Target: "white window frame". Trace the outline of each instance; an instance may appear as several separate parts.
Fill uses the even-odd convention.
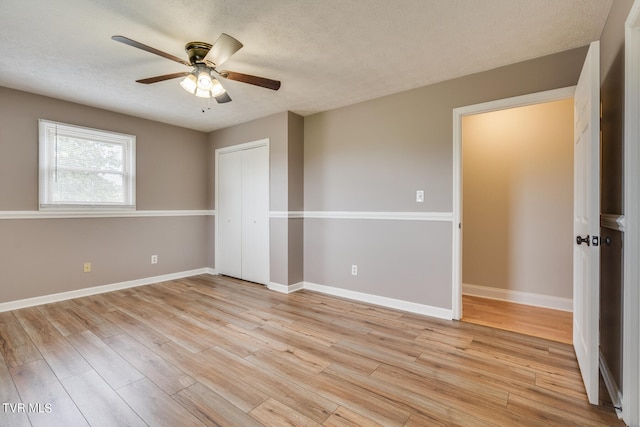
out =
[[[135,190],[136,186],[135,182],[136,178],[135,168],[136,164],[135,155],[136,136],[68,124],[43,119],[39,119],[39,211],[93,211],[97,210],[108,211],[135,210],[136,198]],[[52,152],[56,146],[56,139],[57,135],[71,136],[76,138],[122,145],[124,149],[123,169],[124,187],[124,199],[123,203],[103,202],[81,203],[60,201],[51,199],[54,193],[56,164],[49,164],[53,158]]]

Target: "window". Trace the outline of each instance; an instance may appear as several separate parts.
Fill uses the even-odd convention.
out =
[[[89,209],[96,208],[129,209],[135,208],[135,136],[87,128],[40,119],[39,124],[39,197],[40,209]]]

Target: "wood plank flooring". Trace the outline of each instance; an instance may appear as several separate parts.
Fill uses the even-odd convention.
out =
[[[463,295],[463,321],[467,322],[515,332],[565,343],[572,344],[572,328],[573,322],[572,313],[527,305],[466,295]]]
[[[8,426],[322,426],[622,426],[612,410],[588,404],[574,354],[570,345],[462,322],[445,321],[305,291],[287,295],[272,292],[261,286],[219,276],[205,275],[13,311],[0,314],[0,426]]]

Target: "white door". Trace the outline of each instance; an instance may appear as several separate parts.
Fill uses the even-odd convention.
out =
[[[240,278],[242,273],[241,232],[241,214],[242,210],[241,195],[241,180],[242,176],[241,159],[241,151],[234,151],[228,153],[220,154],[218,161],[218,204],[217,208],[218,222],[219,261],[218,272],[224,275]]]
[[[242,279],[267,285],[269,281],[269,172],[268,147],[263,146],[242,151]]]
[[[590,403],[598,404],[599,372],[599,274],[600,180],[600,121],[599,42],[593,42],[590,46],[576,90],[574,100],[574,234],[576,240],[574,245],[573,342],[588,398]]]
[[[217,183],[217,219],[218,229],[216,254],[218,273],[225,275],[268,285],[270,276],[269,269],[269,151],[268,144],[248,147],[235,147],[218,155]]]

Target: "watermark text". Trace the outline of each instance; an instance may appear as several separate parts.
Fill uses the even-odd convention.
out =
[[[15,403],[7,402],[2,402],[2,411],[5,413],[45,413],[47,414],[52,412],[52,403],[27,403],[19,402]]]

